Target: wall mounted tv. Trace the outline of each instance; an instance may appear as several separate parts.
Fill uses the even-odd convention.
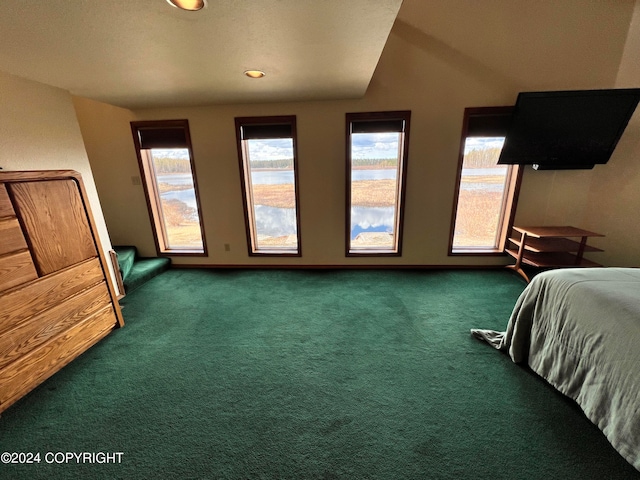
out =
[[[599,90],[536,92],[521,92],[518,96],[511,122],[498,163],[507,164],[533,165],[534,169],[588,169],[608,161],[634,112],[640,99],[640,89],[611,89]]]

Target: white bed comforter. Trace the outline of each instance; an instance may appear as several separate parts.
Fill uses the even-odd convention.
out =
[[[577,402],[591,421],[599,427],[617,451],[640,471],[640,269],[626,268],[577,268],[551,271],[538,274],[523,292],[517,301],[505,332],[482,330],[472,330],[473,335],[487,341],[497,348],[508,352],[514,363],[525,363],[557,389]]]

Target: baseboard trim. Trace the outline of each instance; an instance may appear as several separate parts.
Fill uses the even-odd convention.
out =
[[[397,265],[381,264],[373,265],[369,264],[365,265],[323,265],[311,264],[303,265],[295,264],[297,265],[249,264],[172,264],[170,269],[271,269],[288,269],[292,270],[296,269],[313,270],[349,270],[360,269],[415,270],[470,270],[505,269],[506,265]]]

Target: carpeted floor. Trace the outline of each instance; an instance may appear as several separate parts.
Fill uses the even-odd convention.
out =
[[[5,412],[0,420],[0,452],[40,452],[40,464],[0,464],[0,478],[271,479],[640,479],[640,474],[621,458],[577,407],[529,371],[510,362],[507,356],[470,337],[470,327],[504,329],[515,300],[525,285],[516,275],[505,271],[384,271],[369,270],[319,271],[272,270],[224,271],[173,269],[149,281],[123,300],[125,325]],[[65,452],[121,452],[119,463],[79,463]]]

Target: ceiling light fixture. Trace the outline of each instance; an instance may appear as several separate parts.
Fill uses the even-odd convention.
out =
[[[243,73],[247,76],[251,78],[261,78],[265,76],[266,75],[265,72],[258,70],[247,70]]]
[[[191,11],[197,11],[203,9],[205,6],[205,0],[167,0],[167,2],[173,6],[184,10]]]

